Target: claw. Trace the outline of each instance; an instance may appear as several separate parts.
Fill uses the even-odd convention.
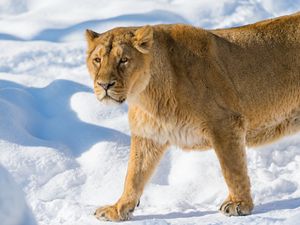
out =
[[[236,211],[239,216],[243,216],[244,214],[242,212],[240,207],[241,203],[238,203],[236,207]]]
[[[219,211],[224,212],[227,214],[229,213],[229,206],[233,204],[233,202],[229,201],[230,202],[225,202],[220,206]]]
[[[227,215],[228,214],[230,213],[230,209],[229,208],[232,204],[233,203],[229,203],[224,207],[224,211]]]

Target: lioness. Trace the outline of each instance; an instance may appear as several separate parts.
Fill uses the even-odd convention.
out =
[[[137,205],[147,182],[168,146],[175,145],[185,150],[209,149],[213,148],[219,160],[229,193],[219,210],[227,216],[240,216],[250,214],[253,208],[249,178],[247,174],[246,146],[255,146],[267,143],[300,130],[300,12],[292,15],[268,20],[245,26],[228,29],[206,30],[183,24],[134,27],[119,27],[100,34],[90,30],[85,31],[88,44],[87,59],[87,66],[94,83],[95,94],[100,101],[108,103],[113,102],[122,104],[126,99],[129,107],[129,120],[131,132],[131,144],[129,164],[123,194],[114,205],[98,208],[95,213],[97,218],[113,221],[128,220]]]

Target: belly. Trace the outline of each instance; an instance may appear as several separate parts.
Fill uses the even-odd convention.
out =
[[[185,150],[194,149],[206,149],[210,148],[210,144],[208,140],[204,135],[202,127],[197,127],[190,124],[183,124],[176,126],[172,124],[168,124],[152,122],[148,122],[134,128],[132,132],[137,135],[145,138],[150,139],[158,143],[163,144],[169,143],[169,144],[177,146]]]

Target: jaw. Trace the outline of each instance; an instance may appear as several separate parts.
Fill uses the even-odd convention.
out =
[[[109,105],[120,105],[125,102],[126,99],[124,98],[120,98],[122,99],[118,100],[110,96],[107,95],[103,97],[97,96],[97,98],[102,104]]]

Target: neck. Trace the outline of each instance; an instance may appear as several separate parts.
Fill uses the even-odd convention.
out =
[[[170,114],[170,110],[174,109],[177,104],[176,97],[174,92],[176,85],[177,78],[169,59],[169,53],[168,49],[170,48],[169,43],[167,45],[166,37],[163,32],[158,32],[160,33],[156,33],[155,38],[154,44],[152,48],[151,55],[151,62],[149,68],[150,79],[146,87],[137,95],[133,98],[128,101],[130,108],[131,106],[138,107],[150,114],[157,116],[162,116]]]
[[[150,114],[154,116],[159,117],[164,116],[170,114],[170,111],[176,107],[177,103],[174,92],[175,77],[173,77],[173,74],[169,72],[164,71],[172,71],[165,68],[164,69],[156,68],[152,68],[150,72],[151,76],[148,84],[144,90],[133,98],[128,101],[130,107],[137,107]],[[153,62],[153,66],[154,64],[157,62]]]

